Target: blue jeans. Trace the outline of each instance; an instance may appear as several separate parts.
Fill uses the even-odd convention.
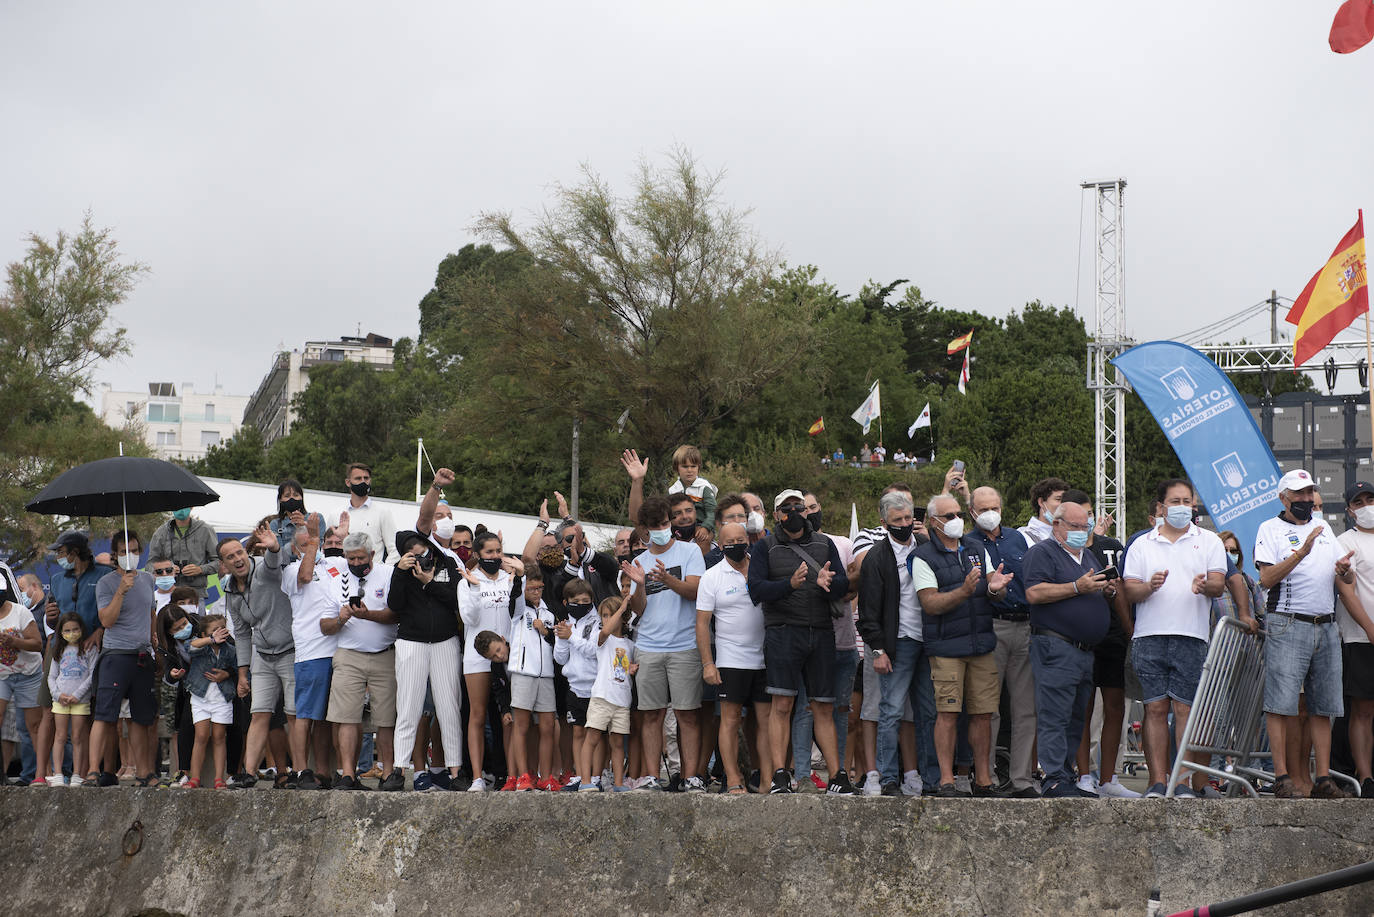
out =
[[[21,763],[21,778],[30,782],[35,778],[37,771],[37,759],[33,739],[28,730],[27,723],[23,710],[16,710],[16,726],[20,739],[19,744]]]
[[[940,785],[940,771],[935,749],[933,731],[936,714],[935,701],[929,661],[923,642],[899,637],[889,654],[892,672],[879,675],[881,694],[876,750],[881,780],[886,782],[900,779],[898,759],[898,728],[907,697],[911,700],[916,722],[918,753],[917,768],[924,784],[933,787]]]
[[[833,710],[840,767],[845,765],[849,711],[858,663],[858,649],[845,650],[835,650],[835,701]],[[797,696],[791,733],[794,755],[794,777],[799,781],[811,775],[811,749],[813,742],[813,717],[803,685]]]
[[[1077,752],[1083,732],[1086,707],[1093,690],[1093,668],[1095,656],[1091,651],[1080,650],[1057,638],[1043,635],[1031,635],[1030,657],[1035,683],[1038,758],[1045,773],[1043,787],[1046,793],[1057,788],[1065,790],[1073,787]]]

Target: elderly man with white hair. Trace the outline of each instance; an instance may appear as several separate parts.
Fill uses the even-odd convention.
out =
[[[396,712],[395,643],[397,636],[396,616],[387,605],[394,566],[375,561],[375,550],[367,533],[359,532],[348,535],[343,542],[345,567],[337,578],[338,602],[325,611],[319,625],[323,633],[337,638],[327,716],[328,721],[337,725],[341,775],[334,788],[340,790],[360,789],[355,770],[361,741],[364,706],[370,698],[371,720],[377,731],[376,749],[380,755],[383,775],[393,770],[393,743]]]

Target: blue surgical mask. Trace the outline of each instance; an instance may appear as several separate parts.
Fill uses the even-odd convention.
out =
[[[29,609],[33,607],[33,600],[27,593],[21,592],[19,598],[20,602],[24,608]]]
[[[1076,549],[1081,549],[1087,546],[1090,532],[1073,530],[1068,532],[1066,536],[1066,544],[1070,547]]]
[[[1227,556],[1234,565],[1239,566],[1240,564],[1240,556],[1238,552],[1227,552]]]
[[[651,529],[649,532],[651,542],[657,546],[663,546],[669,544],[672,539],[672,529],[670,527],[663,529]]]
[[[1175,505],[1167,508],[1166,516],[1166,520],[1169,526],[1176,529],[1187,529],[1192,523],[1192,517],[1193,509],[1189,506]]]
[[[1045,510],[1042,515],[1044,521],[1047,523],[1052,525],[1054,521],[1052,517],[1053,511],[1051,510]]]
[[[155,578],[155,583],[158,590],[165,592],[170,590],[176,585],[176,579],[175,575],[160,575]]]
[[[65,556],[57,558],[57,562],[63,570],[71,570],[73,567],[73,562]]]
[[[174,632],[173,637],[178,640],[186,640],[190,638],[193,630],[192,626],[189,622],[180,629]]]

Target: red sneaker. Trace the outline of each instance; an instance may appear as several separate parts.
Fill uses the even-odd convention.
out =
[[[521,792],[534,790],[537,786],[533,779],[529,773],[524,773],[518,779],[515,789]]]
[[[539,788],[549,792],[558,792],[562,786],[558,777],[549,775],[537,784]]]
[[[500,791],[514,791],[517,787],[517,779],[514,775],[510,775],[500,789]]]
[[[827,785],[818,775],[813,772],[810,777],[811,780],[816,787],[823,792],[827,790]]]

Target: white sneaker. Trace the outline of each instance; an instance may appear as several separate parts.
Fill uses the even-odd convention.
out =
[[[74,773],[71,777],[68,785],[74,787],[81,786],[86,783],[84,777]]]
[[[1141,794],[1122,785],[1114,775],[1111,781],[1098,785],[1097,789],[1099,796],[1104,797],[1131,799],[1141,798]]]
[[[45,777],[45,782],[48,787],[62,787],[66,786],[63,776],[60,774]]]
[[[1097,793],[1099,786],[1097,779],[1090,773],[1083,775],[1077,780],[1077,788],[1083,791]]]
[[[955,780],[955,786],[961,795],[971,795],[971,788],[970,778],[966,775],[956,775]]]
[[[911,797],[918,797],[922,795],[923,789],[923,782],[919,774],[911,773],[904,777],[903,781],[900,788],[902,794]],[[956,786],[959,779],[963,779],[967,788],[968,784],[968,777],[956,778]]]
[[[603,782],[603,778],[602,775],[596,775],[590,778],[590,786],[595,789],[600,790]]]
[[[881,795],[881,785],[880,774],[876,771],[869,771],[862,786],[862,795],[866,797],[872,797]]]
[[[685,783],[684,792],[705,792],[706,787],[702,779],[698,776],[688,777]]]
[[[486,792],[488,788],[485,778],[478,777],[473,780],[467,791],[470,792]]]

